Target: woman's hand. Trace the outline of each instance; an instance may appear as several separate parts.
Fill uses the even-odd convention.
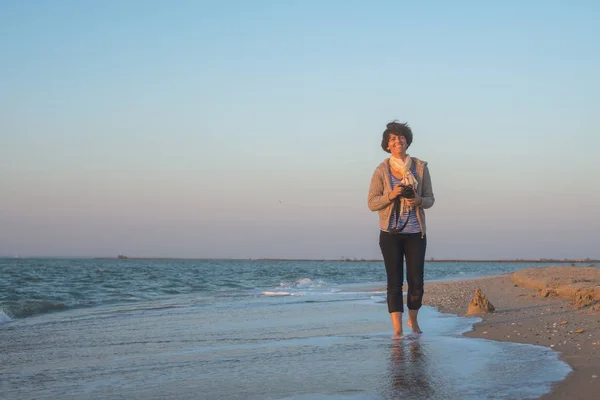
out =
[[[415,193],[415,197],[411,199],[406,198],[406,204],[410,206],[411,207],[416,206],[420,206],[422,203],[422,197]],[[398,184],[392,191],[388,196],[388,200],[392,201],[397,197],[399,196],[402,191],[402,185]]]
[[[390,193],[388,196],[388,198],[391,202],[392,201],[397,197],[399,196],[402,190],[402,186],[399,184],[395,186],[395,187]]]
[[[412,207],[415,206],[420,206],[422,203],[423,202],[422,197],[415,193],[415,197],[411,199],[407,199],[407,204]]]

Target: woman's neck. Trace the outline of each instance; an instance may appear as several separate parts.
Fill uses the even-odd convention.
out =
[[[407,153],[406,152],[402,152],[404,153],[392,154],[392,155],[397,158],[399,158],[403,161],[405,161],[407,156]]]

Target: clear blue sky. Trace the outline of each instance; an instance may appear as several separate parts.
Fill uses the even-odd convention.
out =
[[[0,255],[93,256],[242,257],[379,258],[377,214],[367,210],[367,193],[373,169],[387,156],[379,146],[384,125],[395,118],[410,123],[415,137],[409,153],[429,162],[437,203],[428,212],[428,258],[481,258],[600,257],[600,183],[600,137],[600,3],[593,1],[507,1],[503,2],[455,1],[74,1],[0,1]]]

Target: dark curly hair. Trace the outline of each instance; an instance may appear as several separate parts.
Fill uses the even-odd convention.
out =
[[[412,130],[407,123],[401,123],[395,120],[386,125],[386,129],[383,133],[381,145],[382,149],[387,152],[390,153],[388,149],[388,144],[390,135],[404,136],[406,140],[407,144],[407,148],[411,145],[413,138]]]

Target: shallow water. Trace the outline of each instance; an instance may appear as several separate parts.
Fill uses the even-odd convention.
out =
[[[550,350],[542,347],[460,337],[477,319],[442,314],[425,306],[420,313],[423,335],[396,340],[391,339],[389,316],[380,294],[357,292],[337,292],[298,296],[232,296],[216,303],[194,295],[146,302],[143,307],[126,304],[71,310],[13,321],[0,326],[1,391],[3,399],[277,399],[479,399],[483,398],[512,399],[535,398],[548,391],[553,382],[563,379],[571,369]]]
[[[0,258],[0,324],[16,319],[27,318],[42,314],[84,308],[93,312],[96,307],[126,303],[145,307],[145,303],[155,301],[167,301],[188,295],[202,297],[204,301],[217,303],[229,297],[257,295],[263,292],[297,295],[313,291],[329,292],[338,290],[340,285],[357,284],[375,284],[381,287],[385,281],[385,269],[382,262],[289,261],[261,260],[107,260],[81,259],[16,259]],[[543,264],[495,263],[427,262],[425,269],[425,280],[445,280],[503,273],[526,267],[544,266]]]

